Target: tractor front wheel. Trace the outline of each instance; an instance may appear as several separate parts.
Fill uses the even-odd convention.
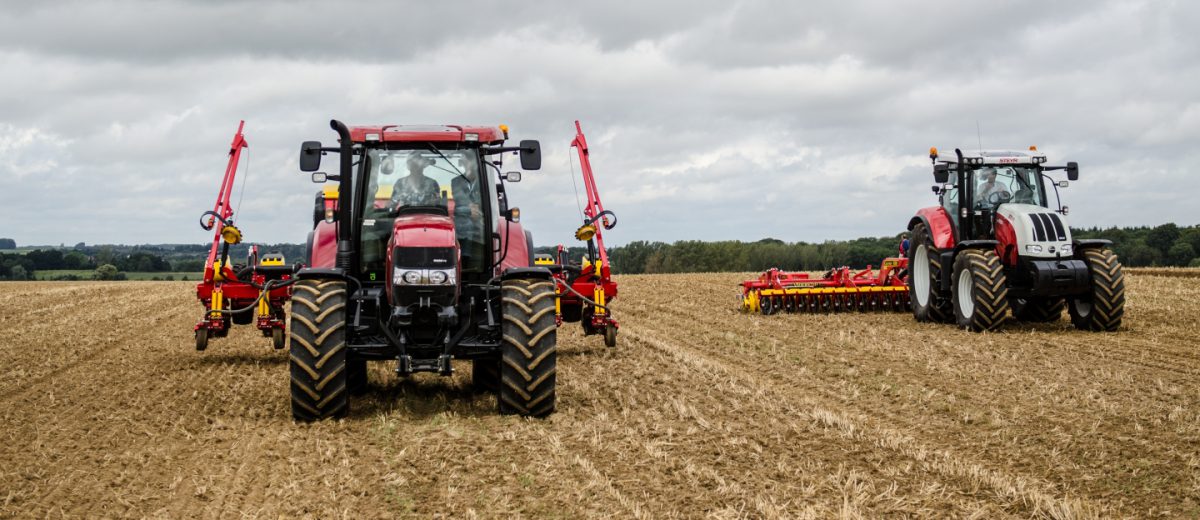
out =
[[[910,296],[914,318],[919,322],[949,322],[951,316],[950,301],[941,294],[939,290],[942,269],[940,252],[935,246],[928,229],[924,223],[919,223],[913,228],[912,235],[913,239],[909,254],[909,264],[911,272],[908,280]],[[885,298],[883,303],[891,303]]]
[[[1071,299],[1068,308],[1072,323],[1077,329],[1092,331],[1115,331],[1120,327],[1124,313],[1125,293],[1122,265],[1115,254],[1107,248],[1083,250],[1083,256],[1089,271],[1091,282],[1091,288],[1087,293]]]
[[[543,418],[553,412],[555,407],[556,357],[557,352],[554,304],[554,282],[532,279],[503,280],[501,288],[502,304],[502,337],[500,370],[501,382],[498,393],[498,405],[500,414],[516,414]]]
[[[345,416],[349,408],[347,384],[347,362],[345,336],[347,291],[345,282],[337,280],[300,280],[293,285],[291,321],[287,328],[290,336],[290,388],[293,417],[299,421],[308,422]]]
[[[977,332],[996,330],[1006,319],[1009,308],[1007,297],[1007,282],[998,256],[992,250],[964,250],[958,254],[954,264],[952,291],[953,306],[957,325],[961,328]]]

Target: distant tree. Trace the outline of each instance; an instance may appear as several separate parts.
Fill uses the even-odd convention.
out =
[[[1159,264],[1162,257],[1158,250],[1147,245],[1141,240],[1127,246],[1123,253],[1122,262],[1126,265],[1132,267],[1145,267]]]
[[[96,263],[101,265],[108,264],[113,264],[115,259],[115,254],[111,246],[102,246],[95,256]]]
[[[62,269],[65,267],[63,255],[61,251],[53,249],[47,250],[38,249],[29,252],[26,256],[33,264],[35,269],[44,270],[53,270]]]
[[[74,249],[78,250],[86,248],[86,246],[85,242],[80,242],[76,244],[75,243]]]
[[[1169,250],[1180,236],[1180,231],[1177,225],[1173,223],[1168,223],[1153,228],[1146,236],[1145,240],[1146,244],[1158,250],[1166,256]]]
[[[63,256],[63,265],[65,269],[79,270],[87,268],[89,261],[88,257],[82,253],[77,251],[72,251]]]
[[[92,277],[97,280],[116,280],[118,274],[120,274],[116,266],[112,264],[103,264],[96,269]]]
[[[14,239],[8,238],[0,238],[0,250],[7,250],[16,249],[16,243]]]
[[[19,265],[14,265],[11,269],[9,276],[10,280],[25,280],[29,279],[29,274],[23,266]]]
[[[1169,250],[1167,255],[1167,259],[1171,266],[1187,266],[1196,256],[1196,252],[1190,243],[1181,239],[1176,241]]]
[[[1196,252],[1200,253],[1200,226],[1196,226],[1182,231],[1181,234],[1180,239],[1189,243]]]

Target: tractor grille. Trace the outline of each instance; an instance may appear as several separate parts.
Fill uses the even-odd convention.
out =
[[[421,247],[396,247],[393,252],[393,266],[408,268],[426,268],[449,269],[455,267],[457,260],[455,248]]]
[[[1041,242],[1050,241],[1063,241],[1067,240],[1066,229],[1058,215],[1053,213],[1034,213],[1028,215],[1032,223],[1035,239],[1035,241]]]

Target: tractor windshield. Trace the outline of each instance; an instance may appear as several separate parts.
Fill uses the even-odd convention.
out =
[[[993,209],[1005,203],[1031,204],[1045,206],[1045,197],[1041,187],[1039,171],[1034,167],[1016,166],[985,166],[973,171],[975,185],[975,208]]]
[[[456,235],[462,246],[465,268],[469,269],[468,256],[482,265],[483,219],[479,153],[475,148],[451,149],[422,148],[418,149],[369,149],[366,156],[368,202],[365,209],[362,236],[362,266],[366,273],[382,272],[385,261],[385,251],[395,217],[404,212],[415,211],[444,213],[454,217]]]

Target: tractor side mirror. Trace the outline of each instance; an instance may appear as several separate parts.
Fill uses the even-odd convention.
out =
[[[1070,181],[1074,181],[1078,180],[1079,175],[1078,166],[1076,162],[1068,162],[1066,167],[1068,179]]]
[[[521,168],[525,170],[539,170],[541,165],[541,155],[540,142],[536,140],[522,140],[520,143],[520,154]]]
[[[324,172],[315,172],[311,174],[311,179],[313,183],[323,183],[327,181],[329,176]]]
[[[522,177],[521,172],[517,171],[512,171],[504,173],[504,178],[507,182],[516,183],[520,182]]]
[[[508,209],[506,214],[506,218],[511,222],[518,223],[520,222],[520,210],[516,207]]]
[[[300,170],[306,172],[315,172],[319,169],[321,160],[321,143],[318,141],[307,141],[302,144],[299,160]]]
[[[941,186],[939,185],[935,185],[931,187],[934,194],[940,194],[941,190]]]
[[[949,165],[945,163],[934,164],[934,172],[935,182],[943,184],[949,182]]]

